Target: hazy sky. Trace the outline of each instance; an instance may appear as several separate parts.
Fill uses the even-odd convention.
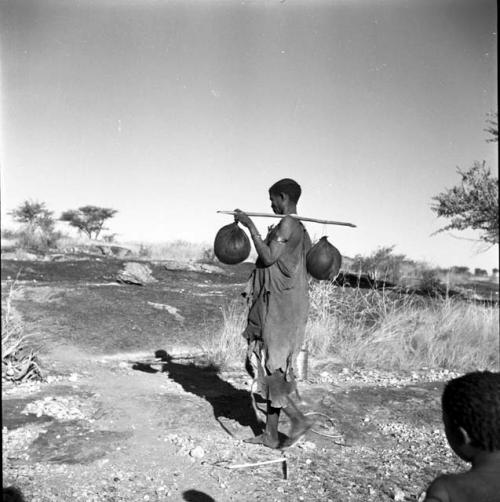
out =
[[[395,243],[397,252],[438,265],[464,265],[490,268],[498,266],[498,246],[478,255],[478,245],[446,234],[430,235],[446,222],[438,220],[430,209],[432,196],[460,181],[455,168],[468,168],[476,160],[486,160],[497,174],[497,144],[486,143],[486,113],[497,110],[497,9],[495,0],[356,0],[306,1],[28,0],[0,0],[0,26],[2,34],[2,226],[12,226],[5,214],[26,199],[43,201],[56,213],[90,203],[118,209],[119,213],[108,224],[121,240],[164,241],[171,240],[212,241],[218,229],[232,219],[215,213],[220,208],[270,212],[267,188],[281,177],[294,177],[304,188],[298,211],[303,215],[357,223],[358,229],[308,224],[309,232],[317,238],[326,233],[343,254],[351,256]],[[261,230],[275,220],[255,219]],[[454,236],[471,237],[475,234],[453,232]]]

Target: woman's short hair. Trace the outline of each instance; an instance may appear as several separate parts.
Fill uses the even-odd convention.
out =
[[[297,182],[292,179],[285,178],[278,181],[271,186],[268,193],[278,195],[282,193],[287,194],[292,202],[297,203],[301,195],[301,187]]]

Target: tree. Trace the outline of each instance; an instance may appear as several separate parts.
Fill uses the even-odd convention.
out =
[[[498,113],[492,113],[488,114],[488,118],[489,117],[487,121],[488,126],[485,130],[485,132],[489,133],[492,137],[486,140],[488,142],[498,142]]]
[[[70,210],[64,211],[59,219],[68,223],[85,234],[91,239],[93,237],[97,239],[101,231],[105,229],[104,222],[115,215],[118,211],[113,209],[89,205],[80,207],[76,210]]]
[[[437,203],[431,208],[438,216],[450,219],[450,223],[437,231],[437,233],[452,229],[459,230],[472,229],[481,231],[480,239],[491,244],[497,244],[499,240],[498,187],[498,179],[493,177],[485,164],[476,162],[468,171],[457,170],[462,177],[461,184],[445,191],[433,198]]]
[[[395,246],[382,247],[371,253],[371,255],[364,257],[360,255],[356,255],[353,259],[352,268],[360,273],[366,273],[371,279],[376,280],[382,279],[397,282],[400,277],[400,268],[403,263],[408,263],[409,261],[404,254],[393,254]]]
[[[22,224],[22,228],[15,233],[17,244],[20,248],[43,252],[55,246],[61,234],[55,230],[55,221],[53,217],[53,212],[48,210],[43,202],[39,202],[30,200],[26,200],[16,208],[8,213],[13,217],[14,221]]]
[[[39,228],[45,231],[52,231],[54,228],[55,222],[53,218],[53,212],[47,209],[44,202],[33,201],[31,200],[26,200],[15,209],[7,213],[11,215],[16,222],[25,224],[34,229]]]
[[[430,207],[438,216],[449,219],[450,223],[440,229],[436,233],[454,229],[459,230],[471,229],[480,231],[480,240],[492,244],[499,244],[499,208],[498,199],[499,193],[498,178],[492,176],[490,169],[486,167],[486,162],[476,162],[467,171],[457,170],[461,178],[461,183],[439,194],[432,199],[436,203]],[[498,114],[490,114],[489,126],[486,130],[493,137],[486,141],[498,142]]]

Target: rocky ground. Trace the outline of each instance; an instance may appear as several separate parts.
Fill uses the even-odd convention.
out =
[[[29,501],[218,501],[416,501],[430,481],[441,472],[466,468],[448,448],[441,423],[439,399],[444,382],[455,374],[422,368],[403,373],[346,368],[338,361],[310,361],[309,380],[301,383],[302,409],[316,419],[315,427],[296,445],[282,452],[243,443],[259,429],[250,400],[250,382],[240,366],[218,373],[200,358],[182,359],[187,355],[200,354],[199,335],[219,322],[220,306],[240,292],[247,270],[241,270],[230,275],[151,268],[158,282],[147,286],[118,285],[113,279],[122,264],[76,262],[69,264],[24,264],[18,280],[22,287],[13,301],[29,332],[44,338],[41,360],[47,379],[43,382],[3,386],[3,486],[17,485]],[[152,358],[159,348],[175,357],[164,365],[137,363]],[[19,273],[18,264],[2,263],[2,284]],[[157,309],[150,304],[168,305],[176,310]],[[285,417],[281,426],[285,433],[288,426]]]

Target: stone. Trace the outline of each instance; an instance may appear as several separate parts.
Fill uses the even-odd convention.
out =
[[[405,499],[405,492],[399,488],[397,486],[394,491],[394,495],[393,497],[394,501],[399,502],[403,502]]]
[[[196,446],[196,447],[192,449],[189,453],[191,457],[200,459],[204,457],[205,453],[202,447],[200,446]]]
[[[184,322],[185,318],[180,314],[178,312],[179,309],[175,307],[170,306],[166,304],[162,304],[153,302],[146,302],[154,308],[158,310],[165,310],[174,317],[177,321],[182,322]]]
[[[162,263],[166,270],[175,271],[183,271],[198,272],[212,274],[228,275],[228,272],[220,267],[215,265],[203,263],[193,262],[188,261],[184,262],[175,260],[168,260]]]
[[[141,285],[153,283],[158,282],[153,276],[150,268],[148,265],[135,262],[127,262],[124,266],[125,268],[119,273],[117,277],[117,281],[121,283],[136,285]]]

